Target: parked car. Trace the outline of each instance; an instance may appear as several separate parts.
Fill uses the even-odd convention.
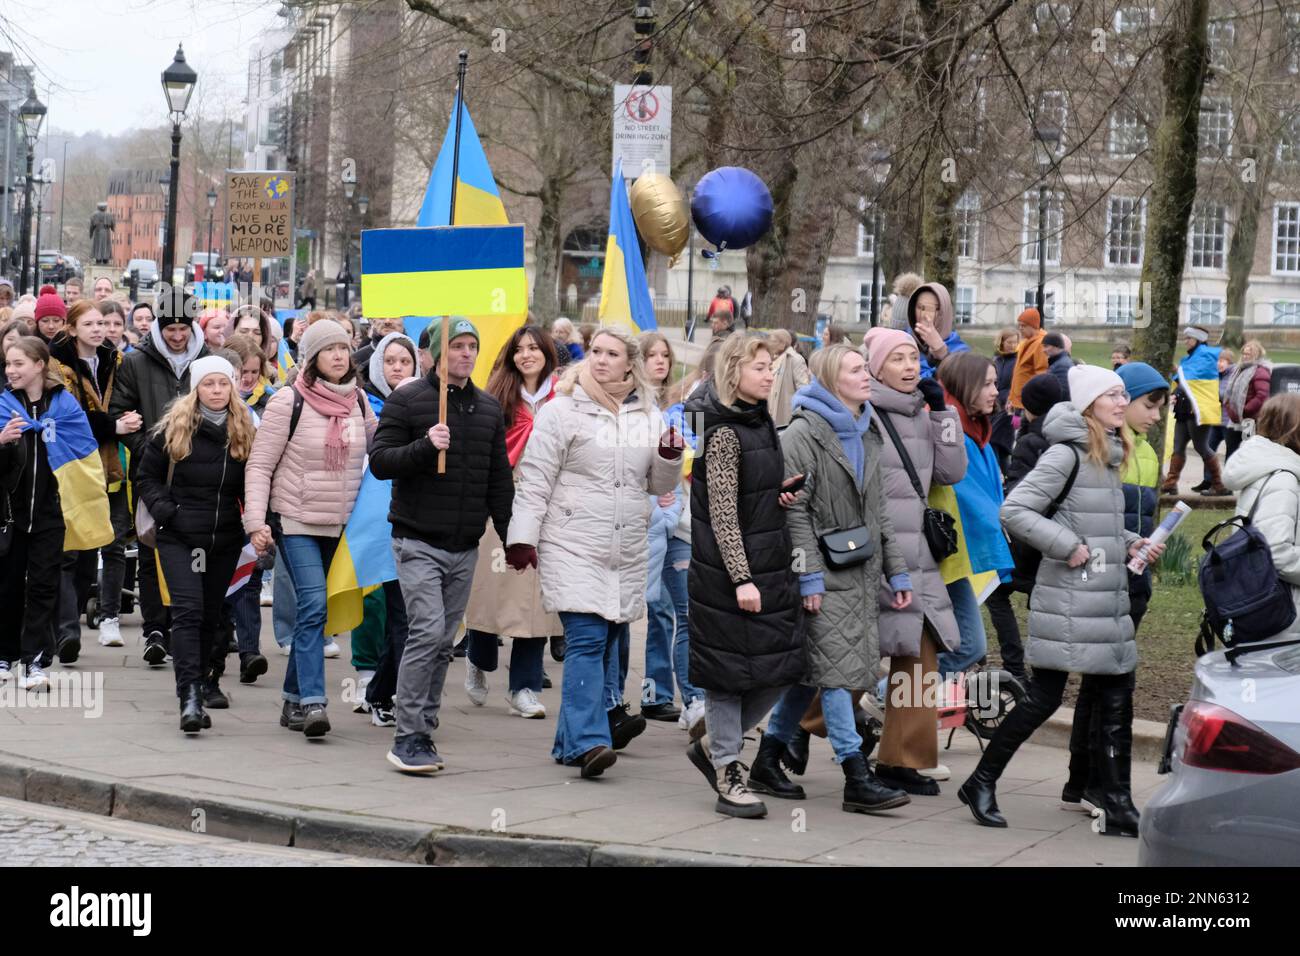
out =
[[[40,284],[50,283],[61,284],[65,282],[75,274],[68,260],[59,250],[46,249],[40,251],[38,256]]]
[[[224,281],[225,271],[218,255],[210,252],[193,252],[189,261],[186,266],[185,277],[186,284],[196,281],[196,273],[195,266],[202,264],[204,273],[204,280],[217,282]]]
[[[144,290],[151,289],[157,284],[159,277],[159,267],[155,261],[147,259],[131,259],[128,263],[127,267],[122,276],[122,284],[129,287],[131,280],[131,272],[138,270],[139,278],[139,289]]]
[[[84,278],[84,269],[82,264],[78,257],[71,255],[65,255],[65,260],[68,265],[68,276],[64,279],[72,277]]]
[[[1196,664],[1190,699],[1171,713],[1160,771],[1172,775],[1141,810],[1139,865],[1152,866],[1300,866],[1300,706],[1300,641],[1241,646],[1240,656],[1234,651],[1218,651],[1202,656]]]

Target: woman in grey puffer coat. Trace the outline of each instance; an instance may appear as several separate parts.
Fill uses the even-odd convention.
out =
[[[996,805],[995,784],[1018,747],[1060,706],[1069,672],[1078,672],[1098,693],[1100,730],[1092,742],[1095,762],[1101,771],[1106,834],[1137,836],[1138,813],[1132,803],[1129,783],[1133,680],[1137,657],[1129,606],[1125,563],[1147,540],[1124,528],[1123,467],[1132,450],[1123,419],[1129,399],[1122,379],[1112,371],[1094,366],[1077,366],[1069,371],[1071,401],[1057,406],[1046,417],[1042,434],[1051,444],[1032,471],[1013,489],[1000,510],[1003,526],[1010,534],[1040,551],[1042,559],[1030,601],[1028,663],[1034,667],[1031,691],[999,727],[971,777],[960,787],[959,796],[982,826],[1007,826]],[[1065,495],[1053,517],[1046,516],[1061,495]],[[1153,560],[1164,549],[1156,545]]]

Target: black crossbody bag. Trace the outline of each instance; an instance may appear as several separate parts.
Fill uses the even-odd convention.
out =
[[[941,562],[958,551],[958,535],[955,518],[944,511],[930,507],[914,466],[888,414],[877,408],[876,413],[890,438],[914,489],[924,506],[922,532],[936,562]]]

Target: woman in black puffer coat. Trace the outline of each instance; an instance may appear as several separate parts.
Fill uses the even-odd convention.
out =
[[[172,403],[146,446],[137,481],[138,491],[157,524],[157,551],[171,600],[173,618],[171,647],[181,710],[181,730],[191,734],[211,725],[204,709],[204,682],[212,680],[209,667],[224,600],[245,539],[241,516],[245,467],[255,432],[247,406],[238,398],[236,372],[229,362],[216,355],[193,361],[189,369],[191,391]]]

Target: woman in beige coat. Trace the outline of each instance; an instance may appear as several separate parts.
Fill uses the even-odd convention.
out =
[[[537,697],[544,685],[543,657],[547,639],[563,633],[558,615],[544,608],[538,571],[530,567],[520,574],[499,567],[501,543],[490,521],[478,550],[478,559],[466,612],[467,644],[465,688],[472,704],[482,706],[488,695],[487,673],[497,669],[497,635],[512,638],[507,699],[512,715],[535,719],[546,718],[546,709]],[[556,347],[548,332],[535,325],[524,325],[513,334],[497,356],[485,389],[500,402],[506,426],[507,453],[518,483],[520,461],[534,429],[536,415],[555,394]]]
[[[324,681],[324,628],[327,615],[326,576],[360,488],[368,445],[377,421],[360,386],[350,356],[350,335],[336,322],[320,322],[307,329],[298,345],[302,372],[291,386],[279,390],[268,403],[246,467],[244,526],[259,554],[269,551],[273,539],[271,517],[278,516],[281,526],[273,533],[297,597],[296,624],[284,683],[281,725],[314,738],[329,732]]]
[[[561,707],[553,752],[556,761],[581,768],[582,777],[596,777],[615,762],[614,745],[627,742],[628,736],[614,737],[611,726],[617,721],[638,733],[639,729],[609,705],[605,662],[633,621],[645,613],[646,545],[650,504],[646,493],[660,495],[673,490],[679,478],[684,441],[676,431],[663,429],[663,419],[646,380],[636,341],[621,327],[608,327],[594,333],[587,357],[564,373],[555,398],[541,409],[521,462],[505,561],[518,571],[532,565],[540,570],[544,608],[558,613],[564,626],[566,647]]]
[[[769,410],[777,427],[781,427],[789,423],[792,415],[792,404],[795,392],[809,384],[812,378],[805,360],[793,347],[793,334],[785,329],[775,329],[767,336],[772,344],[774,385],[768,399]]]

